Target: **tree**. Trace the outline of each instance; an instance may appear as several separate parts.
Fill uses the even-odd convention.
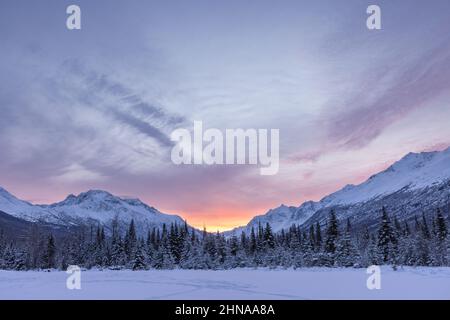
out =
[[[55,268],[56,266],[55,258],[56,250],[55,241],[53,235],[50,235],[47,240],[47,244],[45,250],[45,251],[42,257],[42,263],[43,267],[48,269]]]
[[[153,259],[153,267],[157,268],[158,269],[173,269],[175,266],[175,262],[171,253],[169,240],[167,232],[165,225],[163,225],[163,231],[162,231],[160,243]]]
[[[429,230],[427,221],[425,217],[425,213],[422,213],[422,219],[421,230],[424,238],[428,240],[430,239],[430,232]]]
[[[315,234],[316,238],[316,247],[319,251],[322,245],[322,241],[321,228],[319,222],[316,222]]]
[[[447,264],[447,241],[448,231],[446,222],[444,217],[438,208],[437,213],[433,223],[434,229],[431,249],[432,253],[432,264],[436,266],[445,265]]]
[[[345,231],[342,238],[340,239],[338,248],[337,249],[337,264],[341,266],[350,267],[355,265],[359,265],[359,255],[353,242],[352,236],[351,235],[352,231],[351,226],[350,219],[347,219],[347,223],[346,226]]]
[[[266,226],[264,230],[263,243],[264,247],[267,248],[273,249],[275,246],[275,242],[271,227],[269,223],[266,223]]]
[[[3,253],[2,265],[0,267],[7,270],[11,270],[15,269],[15,254],[14,249],[12,244],[5,246]]]
[[[132,219],[129,226],[128,231],[125,237],[124,243],[124,247],[127,258],[128,261],[132,261],[134,258],[135,253],[137,246],[137,239],[135,226],[134,219]]]
[[[257,247],[257,242],[254,228],[253,225],[251,229],[250,240],[250,247],[249,245],[250,254],[255,254]]]
[[[139,245],[136,249],[135,255],[132,268],[134,270],[145,270],[147,267],[145,260],[146,260],[142,246],[143,245]]]
[[[394,259],[395,252],[394,251],[397,244],[391,224],[390,220],[385,207],[383,207],[382,212],[381,225],[378,232],[378,241],[377,245],[378,249],[379,259],[381,262],[385,263],[389,262],[391,258]]]
[[[294,268],[301,267],[302,267],[303,263],[303,260],[301,254],[301,241],[300,239],[301,235],[296,225],[292,225],[288,233],[290,251],[291,253],[291,261],[290,265],[294,266]]]
[[[436,227],[436,235],[439,242],[445,242],[447,238],[448,234],[448,230],[446,222],[444,217],[440,209],[437,210],[436,223],[435,221]]]
[[[325,250],[326,255],[324,256],[325,260],[325,264],[328,266],[333,266],[335,262],[335,255],[337,247],[339,235],[339,228],[337,218],[334,210],[331,210],[327,227],[326,231]]]

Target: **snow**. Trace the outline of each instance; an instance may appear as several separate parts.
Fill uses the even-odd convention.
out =
[[[92,190],[76,196],[71,195],[64,201],[44,207],[56,212],[61,216],[65,216],[69,218],[85,220],[90,219],[98,221],[105,225],[109,223],[117,217],[121,221],[130,222],[133,218],[138,226],[151,226],[154,224],[162,226],[163,222],[167,225],[174,223],[182,224],[183,220],[177,216],[164,214],[136,199],[124,199],[114,196],[107,192],[99,190]]]
[[[403,189],[415,190],[433,186],[450,179],[450,148],[440,152],[410,153],[395,163],[387,169],[371,177],[365,182],[357,186],[349,185],[320,201],[324,203],[328,206],[353,204],[367,201],[384,195],[388,195]]]
[[[50,222],[54,222],[55,218],[53,214],[47,210],[37,206],[35,206],[28,202],[19,199],[14,196],[4,189],[0,187],[0,211],[4,212],[19,218],[34,222],[41,219]]]
[[[105,191],[97,190],[92,190],[82,193],[77,196],[69,195],[64,201],[50,205],[33,205],[25,201],[19,200],[4,189],[0,188],[0,210],[13,216],[24,219],[28,221],[42,221],[64,225],[70,225],[94,221],[110,227],[113,220],[117,218],[118,220],[127,224],[133,219],[143,232],[154,227],[162,227],[162,224],[170,225],[172,223],[184,224],[184,220],[180,217],[176,215],[165,214],[152,207],[149,206],[137,199],[124,199],[115,196]]]
[[[289,228],[292,224],[301,225],[310,218],[318,211],[325,208],[330,208],[334,206],[354,205],[363,203],[392,194],[399,191],[413,191],[435,186],[440,184],[450,179],[450,148],[443,151],[415,153],[410,153],[395,163],[387,169],[371,177],[366,181],[358,185],[348,185],[340,190],[325,197],[318,202],[310,201],[304,203],[297,208],[282,206],[270,210],[264,215],[257,216],[251,220],[247,226],[235,229],[227,234],[238,234],[242,231],[249,233],[252,227],[256,228],[260,222],[264,226],[268,221],[274,231]]]
[[[30,271],[0,271],[0,299],[175,299],[275,299],[444,299],[450,299],[450,268],[406,268],[394,271],[389,267],[381,267],[381,290],[369,290],[366,286],[368,275],[365,269],[337,269],[313,268],[292,270],[244,269],[237,269],[222,271],[186,270],[114,271],[81,271],[81,290],[66,290],[67,273],[59,271],[46,272]]]

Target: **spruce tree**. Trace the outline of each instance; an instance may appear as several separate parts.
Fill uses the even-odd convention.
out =
[[[133,270],[145,270],[147,267],[145,260],[146,260],[144,253],[144,251],[142,245],[138,245],[136,249],[136,250],[132,267]]]
[[[439,242],[445,242],[447,238],[448,234],[448,230],[446,222],[444,217],[440,209],[437,210],[436,223],[436,234]]]
[[[55,241],[53,235],[50,235],[47,240],[46,248],[42,257],[42,266],[47,269],[55,268],[56,267],[56,263],[55,259],[56,251]]]
[[[272,231],[272,229],[269,223],[266,223],[266,226],[264,230],[263,243],[264,247],[267,248],[273,249],[275,246],[275,240]]]
[[[257,247],[257,242],[254,227],[253,229],[253,225],[251,229],[250,240],[250,244],[249,249],[251,255],[255,254]]]
[[[315,234],[316,238],[316,242],[315,246],[319,251],[322,245],[322,241],[321,228],[319,222],[316,222]]]
[[[324,256],[325,260],[325,266],[333,266],[335,262],[335,256],[338,243],[339,233],[339,228],[337,218],[334,210],[331,209],[329,219],[327,226],[326,233],[325,245],[324,247],[326,255]]]
[[[345,231],[342,237],[339,242],[339,245],[337,249],[337,264],[341,266],[348,267],[359,265],[359,256],[352,239],[351,233],[352,229],[351,228],[351,224],[349,218],[347,221]]]
[[[391,259],[395,259],[394,254],[395,256],[395,246],[397,245],[396,240],[393,229],[392,229],[390,220],[385,207],[382,207],[382,213],[381,224],[378,233],[378,242],[377,244],[380,261],[384,263],[388,263]]]

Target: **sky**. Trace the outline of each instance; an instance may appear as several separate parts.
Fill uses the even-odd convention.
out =
[[[357,184],[409,153],[444,149],[450,145],[450,4],[447,0],[420,1],[410,0],[289,1],[211,0],[170,1],[43,0],[39,1],[1,0],[0,6],[0,185],[15,195],[33,203],[52,203],[90,189],[102,189],[122,197],[136,197],[166,213],[179,214],[192,225],[210,230],[224,230],[245,224],[253,217],[281,204],[297,206],[308,200],[316,200],[349,184]],[[170,161],[170,133],[177,128],[192,128],[194,120],[202,121],[207,129],[263,128],[280,130],[280,170],[275,176],[261,176],[258,167],[249,165],[177,166]],[[371,4],[380,5],[382,30],[368,30],[366,8]],[[68,30],[66,9],[71,3],[81,7],[81,30]]]

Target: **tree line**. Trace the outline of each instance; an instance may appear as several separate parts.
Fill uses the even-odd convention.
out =
[[[125,233],[120,233],[118,221],[114,221],[107,236],[103,227],[84,228],[69,236],[57,239],[51,234],[44,234],[36,227],[32,228],[26,241],[22,243],[9,241],[0,230],[0,269],[17,270],[48,269],[66,269],[70,264],[86,268],[130,269],[134,270],[155,269],[229,269],[243,267],[282,267],[286,268],[317,267],[366,267],[370,265],[415,266],[450,266],[450,239],[447,220],[439,209],[430,220],[424,216],[416,217],[413,223],[402,222],[390,216],[384,207],[378,226],[373,232],[366,227],[358,230],[353,230],[350,220],[339,221],[334,211],[330,211],[326,224],[322,227],[318,222],[305,230],[293,224],[289,229],[274,233],[270,224],[259,225],[247,234],[243,232],[238,236],[234,235],[227,237],[220,233],[200,232],[188,227],[187,222],[183,225],[174,224],[149,230],[145,238],[137,235],[134,221],[131,221]]]

